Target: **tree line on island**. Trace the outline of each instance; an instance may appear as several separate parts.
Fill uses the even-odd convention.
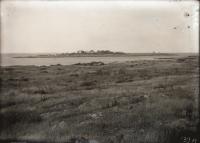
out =
[[[58,55],[97,55],[112,54],[126,54],[123,52],[115,52],[108,50],[96,50],[98,51],[91,50],[87,51],[81,50],[76,51],[78,52],[66,53],[62,53]]]
[[[76,51],[78,52],[74,52],[68,53],[69,52],[64,53],[50,54],[46,55],[48,54],[44,55],[39,55],[40,57],[44,57],[49,56],[47,57],[51,56],[50,57],[54,56],[58,57],[73,56],[99,56],[114,55],[124,55],[127,53],[121,52],[115,52],[108,50],[96,50],[98,51],[91,50],[87,51],[81,50]]]

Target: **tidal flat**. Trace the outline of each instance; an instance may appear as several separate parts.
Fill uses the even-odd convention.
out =
[[[184,132],[190,132],[194,134],[197,132],[197,126],[199,122],[198,105],[199,83],[199,69],[198,56],[184,56],[186,57],[168,58],[153,60],[130,61],[119,63],[111,63],[105,64],[101,62],[96,62],[84,64],[79,63],[72,65],[30,66],[9,66],[1,67],[1,72],[0,76],[1,82],[0,101],[1,105],[0,120],[1,125],[0,134],[0,140],[6,140],[10,139],[40,142],[42,141],[51,142],[84,143],[166,143],[181,142]]]

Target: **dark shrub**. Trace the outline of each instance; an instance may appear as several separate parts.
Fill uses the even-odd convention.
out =
[[[30,111],[26,110],[27,111],[9,111],[4,113],[0,113],[0,117],[1,127],[2,130],[6,128],[8,128],[13,125],[17,123],[32,123],[41,121],[41,119],[40,114],[34,111]]]
[[[81,86],[91,86],[95,85],[95,81],[85,81],[81,83]]]

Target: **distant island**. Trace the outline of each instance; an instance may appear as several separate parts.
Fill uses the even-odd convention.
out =
[[[64,53],[44,54],[36,55],[26,56],[22,56],[12,57],[15,58],[55,58],[72,57],[113,57],[130,56],[156,56],[154,55],[159,56],[159,55],[162,56],[169,55],[173,55],[175,54],[165,53],[159,53],[155,52],[149,53],[131,53],[119,52],[115,52],[108,50],[98,50],[96,51],[92,50],[88,51],[78,50],[80,51],[69,53]]]
[[[57,57],[55,58],[64,57],[88,57],[93,56],[91,57],[107,56],[119,56],[126,55],[126,53],[122,52],[114,52],[107,50],[98,50],[96,51],[92,50],[88,51],[78,50],[80,51],[69,53],[64,53],[48,54],[43,54],[31,56],[27,56],[13,57],[16,58],[52,58]]]

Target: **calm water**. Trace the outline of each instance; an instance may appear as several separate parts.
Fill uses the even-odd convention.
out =
[[[69,65],[77,63],[86,63],[96,61],[101,61],[105,63],[118,62],[130,61],[141,60],[153,60],[157,58],[156,56],[144,56],[126,57],[72,57],[54,58],[14,58],[12,57],[21,56],[30,56],[30,54],[2,54],[1,57],[1,66],[5,66],[22,65],[34,65],[38,66],[45,65],[53,65],[58,64],[65,65]]]

